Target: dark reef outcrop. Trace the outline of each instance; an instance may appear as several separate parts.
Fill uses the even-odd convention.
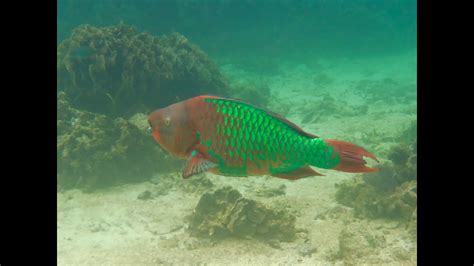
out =
[[[57,98],[57,110],[58,114],[57,121],[57,155],[58,185],[60,189],[77,188],[83,188],[89,190],[124,182],[136,182],[151,178],[154,173],[170,171],[175,168],[176,162],[164,154],[149,135],[132,123],[122,118],[115,118],[76,109],[70,106],[68,98],[64,92],[59,92]]]
[[[202,195],[191,217],[189,228],[191,235],[201,237],[208,237],[216,239],[232,236],[244,238],[254,238],[269,241],[283,241],[288,242],[296,239],[295,217],[286,211],[268,207],[257,201],[245,198],[236,190],[228,186],[219,189],[211,193],[207,192]]]
[[[147,33],[140,33],[134,28],[122,23],[116,26],[106,27],[96,27],[89,25],[83,25],[74,29],[70,37],[62,42],[57,49],[57,77],[58,91],[65,91],[71,99],[72,107],[98,113],[117,116],[124,116],[131,115],[137,112],[148,111],[161,106],[166,106],[175,102],[204,93],[220,95],[225,95],[228,88],[227,82],[221,74],[217,66],[196,46],[190,43],[186,37],[178,33],[157,37]]]

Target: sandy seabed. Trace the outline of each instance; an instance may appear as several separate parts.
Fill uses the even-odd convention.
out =
[[[219,241],[212,241],[191,237],[187,230],[187,218],[193,211],[202,193],[190,193],[174,187],[165,194],[143,201],[136,197],[143,192],[160,185],[152,182],[124,185],[91,193],[84,193],[78,190],[59,191],[57,197],[58,265],[157,265],[327,265],[364,264],[387,265],[416,265],[416,241],[397,221],[383,220],[372,220],[355,217],[352,209],[338,204],[335,199],[336,186],[334,185],[357,175],[318,169],[324,175],[293,181],[283,180],[267,176],[241,178],[217,176],[209,173],[204,174],[217,188],[228,185],[240,191],[244,197],[256,200],[268,205],[286,205],[296,217],[297,239],[290,243],[282,242],[273,245],[259,240],[231,238]],[[313,123],[301,123],[305,114],[298,109],[303,104],[310,104],[319,97],[314,88],[314,73],[319,73],[321,66],[326,74],[334,80],[324,89],[333,97],[357,104],[364,103],[357,96],[347,92],[352,82],[363,79],[379,79],[389,77],[397,81],[416,84],[416,55],[408,54],[396,57],[373,59],[366,61],[349,60],[328,64],[321,61],[317,70],[305,65],[281,67],[283,74],[264,77],[277,100],[270,105],[276,109],[280,101],[287,103],[286,117],[304,129],[321,137],[356,140],[368,132],[377,131],[380,135],[394,136],[416,118],[416,102],[395,103],[388,106],[383,103],[373,103],[366,114],[348,117],[332,117]],[[223,66],[223,72],[232,78],[251,79],[258,77],[232,66]],[[264,196],[259,192],[285,185],[285,195]],[[372,145],[373,153],[382,152],[395,143],[388,141]]]

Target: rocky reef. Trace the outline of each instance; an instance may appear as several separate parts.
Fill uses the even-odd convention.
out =
[[[166,172],[176,168],[176,163],[173,159],[166,156],[147,133],[123,118],[115,118],[76,109],[70,106],[68,96],[63,92],[59,92],[57,98],[57,153],[58,185],[59,189],[78,188],[89,190],[123,182],[134,182],[148,179],[156,172]]]
[[[368,174],[337,184],[336,198],[339,203],[354,208],[355,215],[374,219],[379,218],[394,219],[399,221],[416,236],[417,184],[417,158],[416,139],[409,144],[403,142],[391,148],[388,154],[388,160],[378,166],[380,168],[380,172],[373,174]],[[409,133],[404,133],[403,136],[411,135]]]
[[[220,95],[225,95],[228,85],[218,68],[198,47],[190,43],[186,37],[178,33],[157,37],[147,33],[140,33],[134,28],[122,23],[116,26],[106,27],[96,27],[89,25],[83,25],[74,29],[70,37],[64,40],[57,48],[57,91],[65,91],[71,97],[71,105],[76,108],[103,114],[117,116],[126,116],[139,112],[148,111],[161,106],[166,106],[175,102],[204,93]]]
[[[227,237],[253,238],[268,241],[283,241],[288,242],[294,240],[296,236],[295,221],[295,217],[283,209],[270,208],[257,201],[245,198],[236,190],[231,187],[227,186],[212,192],[207,192],[202,195],[190,219],[189,229],[191,236],[219,239]]]

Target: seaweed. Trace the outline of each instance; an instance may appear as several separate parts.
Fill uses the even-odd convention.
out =
[[[60,43],[57,49],[57,91],[66,91],[71,98],[73,107],[107,115],[120,116],[125,116],[133,114],[143,105],[150,109],[171,104],[175,102],[177,98],[184,99],[204,93],[225,95],[228,88],[227,82],[220,73],[218,67],[196,46],[190,43],[186,37],[178,33],[157,37],[147,33],[140,33],[134,28],[121,23],[119,25],[108,27],[94,27],[90,25],[81,25],[73,30],[71,36]]]

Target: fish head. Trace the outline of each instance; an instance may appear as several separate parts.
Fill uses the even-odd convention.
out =
[[[196,142],[195,134],[193,130],[192,124],[187,114],[185,106],[182,101],[161,109],[156,110],[150,113],[148,118],[148,122],[150,126],[149,130],[157,143],[170,153],[180,158],[186,158],[189,152]]]

